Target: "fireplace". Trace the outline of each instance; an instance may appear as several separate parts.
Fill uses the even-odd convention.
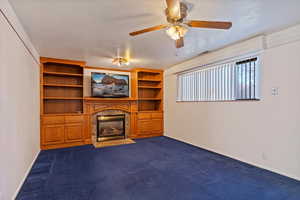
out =
[[[125,114],[118,114],[116,115],[98,115],[97,118],[97,142],[105,141],[109,140],[118,139],[124,139],[126,138],[125,129],[126,131],[125,124]]]

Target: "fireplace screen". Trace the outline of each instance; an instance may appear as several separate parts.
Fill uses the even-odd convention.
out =
[[[125,138],[125,114],[121,114],[123,115],[103,115],[97,116],[97,141],[101,141],[113,139]]]

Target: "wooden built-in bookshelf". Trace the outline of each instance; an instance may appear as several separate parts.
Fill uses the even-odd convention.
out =
[[[163,98],[163,72],[159,70],[143,69],[138,69],[136,70],[137,74],[138,86],[137,84],[138,92],[138,110],[141,112],[145,111],[152,112],[161,112],[163,108],[162,102]]]
[[[41,82],[42,110],[42,114],[54,114],[83,113],[83,63],[81,62],[67,63],[59,62],[53,59],[53,60],[46,59],[46,60],[41,59],[41,71],[42,75]]]
[[[107,109],[119,109],[130,114],[130,131],[127,137],[134,138],[138,138],[159,136],[163,135],[163,123],[164,119],[163,110],[163,71],[159,70],[140,68],[136,68],[131,70],[111,69],[85,66],[85,62],[48,58],[41,58],[40,85],[41,129],[41,149],[47,149],[60,148],[88,144],[92,144],[92,119],[94,114]],[[103,98],[84,96],[83,90],[88,88],[87,83],[84,79],[84,68],[88,69],[130,72],[130,97],[122,98]]]

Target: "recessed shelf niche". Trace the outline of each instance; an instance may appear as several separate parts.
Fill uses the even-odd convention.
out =
[[[162,81],[163,81],[162,76],[162,72],[149,70],[145,69],[141,69],[137,71],[138,83],[138,110],[141,111],[153,112],[162,111],[162,98],[163,94]]]
[[[43,110],[44,114],[76,114],[83,113],[83,68],[78,65],[64,64],[51,62],[43,63],[43,84],[42,82],[43,91],[42,95],[43,99]]]

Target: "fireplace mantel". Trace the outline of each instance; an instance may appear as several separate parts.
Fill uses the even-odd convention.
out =
[[[86,101],[94,101],[103,102],[107,101],[112,102],[127,101],[135,101],[138,99],[134,98],[104,98],[88,97],[87,97],[82,98]]]
[[[92,136],[91,131],[92,133],[92,127],[91,119],[92,121],[92,116],[96,113],[108,110],[120,110],[126,112],[130,115],[130,132],[128,135],[129,137],[134,138],[136,134],[136,123],[138,108],[137,101],[132,98],[96,98],[86,97],[85,96],[83,106],[84,104],[84,114],[86,115],[88,123],[87,136],[90,139]]]
[[[133,100],[130,98],[124,99],[126,98],[119,98],[121,99],[116,98],[110,99],[112,98],[84,98],[84,113],[87,114],[91,114],[102,111],[107,110],[121,110],[130,113],[134,113],[138,112],[137,106],[137,102]]]

